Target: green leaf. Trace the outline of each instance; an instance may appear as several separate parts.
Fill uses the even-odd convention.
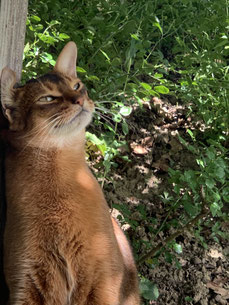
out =
[[[89,132],[86,132],[86,138],[92,142],[94,144],[98,146],[99,145],[101,145],[105,143],[99,139],[96,135]]]
[[[97,145],[97,146],[103,156],[105,155],[107,149],[107,145],[105,143],[103,144],[99,145],[101,144]]]
[[[184,208],[187,213],[191,216],[193,217],[194,215],[195,217],[198,211],[198,208],[189,202],[188,201],[184,201]]]
[[[182,246],[179,244],[175,243],[173,246],[174,249],[177,254],[181,254],[182,252]]]
[[[49,62],[53,61],[53,59],[52,55],[46,52],[43,52],[40,56],[42,62],[45,63],[51,63]],[[55,61],[54,62],[55,64]]]
[[[152,88],[149,84],[142,82],[140,84],[143,88],[147,90],[151,90]]]
[[[50,44],[52,44],[57,41],[56,38],[53,37],[48,35],[49,34],[45,35],[40,33],[38,33],[38,36],[40,39],[41,40],[45,43]]]
[[[86,73],[87,72],[84,68],[77,66],[76,69],[78,73]]]
[[[169,93],[169,89],[166,87],[161,85],[159,86],[155,86],[154,89],[156,91],[159,93],[164,94],[168,94]]]
[[[139,40],[138,36],[136,35],[138,34],[131,34],[131,37],[136,40]]]
[[[159,79],[163,77],[163,74],[159,73],[155,73],[154,76],[155,78],[159,78]]]
[[[123,116],[129,116],[130,115],[132,111],[132,107],[128,106],[130,107],[126,106],[124,106],[120,109],[119,113]]]
[[[87,76],[87,80],[94,82],[95,81],[96,82],[100,80],[97,76],[93,75],[89,76]]]
[[[59,35],[59,39],[64,40],[65,39],[69,39],[70,37],[70,36],[64,33],[60,33]]]
[[[192,131],[189,129],[187,129],[187,133],[189,134],[193,141],[195,141],[195,138]]]
[[[110,62],[110,59],[106,52],[104,52],[104,51],[100,49],[100,52],[104,55],[106,59]]]
[[[129,131],[128,124],[124,121],[122,124],[122,130],[125,136],[126,135],[127,135]]]
[[[224,168],[220,167],[216,167],[215,170],[214,174],[215,174],[216,177],[220,180],[224,178],[225,177],[225,173]]]
[[[147,300],[156,300],[159,296],[159,292],[157,287],[156,284],[153,283],[147,279],[142,279],[140,282],[140,291],[143,298]]]
[[[216,216],[221,209],[218,203],[217,202],[213,202],[210,206],[210,210],[212,214],[213,217]]]
[[[210,189],[212,189],[214,187],[215,183],[214,179],[209,178],[205,180],[207,181],[205,182],[207,187]]]
[[[30,17],[32,21],[37,22],[41,21],[40,17],[36,16],[37,15],[33,15]]]
[[[26,53],[30,50],[30,46],[29,42],[25,45],[24,49],[24,53]]]
[[[196,159],[197,164],[203,168],[205,167],[205,165],[203,161],[204,160],[198,159]]]
[[[163,33],[162,29],[159,23],[154,22],[153,25],[157,27],[160,31],[163,35]]]
[[[186,302],[192,302],[193,300],[193,298],[188,296],[186,296],[185,299]]]
[[[60,22],[56,20],[53,20],[48,24],[52,26],[55,25],[60,24]]]

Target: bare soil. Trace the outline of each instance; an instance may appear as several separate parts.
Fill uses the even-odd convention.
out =
[[[115,159],[116,165],[105,178],[99,178],[100,182],[104,184],[104,192],[113,214],[121,223],[133,246],[137,258],[148,251],[149,245],[155,246],[173,232],[169,229],[160,233],[155,238],[152,227],[160,227],[168,212],[160,196],[171,191],[168,181],[169,177],[168,171],[170,166],[174,169],[196,169],[195,157],[179,142],[178,135],[180,135],[188,141],[190,138],[187,134],[187,128],[199,130],[199,137],[203,136],[206,131],[204,125],[188,114],[188,106],[178,105],[176,100],[171,100],[154,98],[151,102],[144,103],[142,108],[136,105],[128,120],[130,130],[126,138],[128,146],[120,148],[120,156]],[[208,247],[204,247],[199,239],[195,237],[194,232],[189,232],[176,238],[176,242],[182,246],[182,253],[178,254],[174,252],[171,261],[162,254],[157,259],[157,263],[144,263],[138,266],[139,274],[155,283],[159,291],[159,299],[150,301],[143,300],[144,304],[170,305],[197,304],[204,305],[229,304],[229,242],[220,238],[218,243],[211,237],[211,230],[207,227],[201,234]],[[99,156],[91,162],[91,166],[97,177],[100,177],[97,163],[102,162]],[[225,232],[229,230],[229,223],[224,223]],[[122,156],[128,156],[129,162],[123,161]],[[172,220],[177,215],[171,215],[168,221]],[[124,210],[126,205],[128,209]]]

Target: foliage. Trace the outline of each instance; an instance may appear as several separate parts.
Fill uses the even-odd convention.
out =
[[[103,158],[104,177],[113,166],[117,166],[115,159],[119,154],[119,147],[125,145],[125,136],[130,132],[125,118],[129,116],[135,103],[141,107],[143,100],[150,100],[152,96],[174,96],[180,101],[189,105],[190,114],[194,114],[197,120],[203,120],[204,130],[200,135],[199,131],[188,130],[185,138],[180,138],[180,142],[193,156],[196,161],[195,169],[180,170],[174,169],[172,163],[169,172],[172,191],[163,195],[161,199],[164,203],[170,216],[179,211],[181,217],[168,221],[168,216],[158,229],[152,230],[156,237],[162,231],[172,227],[176,229],[185,224],[201,212],[202,199],[201,188],[204,192],[204,198],[213,218],[207,218],[204,225],[212,227],[212,237],[217,241],[219,236],[225,238],[225,234],[221,229],[221,222],[228,218],[229,189],[228,182],[228,162],[229,104],[228,94],[229,74],[228,58],[229,52],[228,31],[229,27],[228,0],[163,0],[159,1],[139,0],[81,0],[77,1],[67,0],[30,0],[24,56],[23,76],[24,80],[45,72],[53,65],[58,54],[67,41],[73,40],[77,43],[79,57],[77,70],[79,75],[90,90],[91,97],[97,102],[94,126],[87,135],[89,156],[97,149]],[[182,251],[180,245],[173,242],[160,251],[168,262],[175,260],[174,251],[178,253]],[[121,207],[125,220],[129,222],[134,229],[137,225],[132,219],[128,207]],[[197,221],[195,235],[206,246],[201,233],[203,221]],[[148,299],[152,292],[147,290],[151,283],[145,282],[142,286],[144,299]],[[143,207],[138,207],[143,219],[148,218]],[[135,252],[139,247],[139,242],[135,241]],[[157,222],[152,218],[152,227]],[[152,247],[149,242],[146,248]]]
[[[144,278],[140,280],[140,289],[142,297],[146,300],[156,300],[159,296],[159,292],[157,286],[150,281]]]

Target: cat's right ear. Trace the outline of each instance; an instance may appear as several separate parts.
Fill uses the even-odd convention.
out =
[[[71,77],[76,77],[76,67],[77,53],[77,49],[76,45],[73,41],[69,41],[65,46],[58,57],[54,69],[55,70],[64,74]]]
[[[0,78],[1,82],[1,100],[2,108],[4,116],[8,119],[9,123],[11,124],[13,119],[12,116],[12,111],[14,108],[14,90],[13,88],[16,83],[16,73],[7,67],[5,67],[2,71]]]

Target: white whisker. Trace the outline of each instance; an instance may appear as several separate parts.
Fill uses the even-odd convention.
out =
[[[113,129],[115,128],[114,124],[112,124],[110,120],[111,120],[110,117],[107,116],[103,114],[99,113],[95,111],[95,114],[96,112],[98,116],[102,116],[100,117],[105,120]]]
[[[114,114],[115,113],[106,108],[100,107],[95,107],[95,110],[97,110],[97,109],[103,112],[104,113],[108,113],[112,115],[113,117]]]
[[[115,104],[115,101],[96,101],[95,104]]]

